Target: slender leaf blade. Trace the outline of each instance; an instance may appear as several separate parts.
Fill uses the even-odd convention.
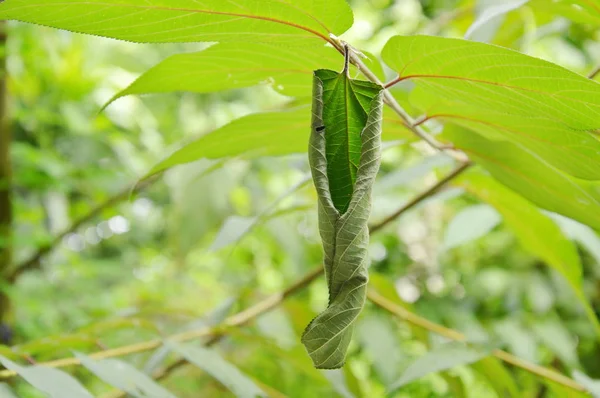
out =
[[[21,366],[0,355],[0,361],[6,368],[14,371],[31,385],[53,398],[62,398],[66,397],[79,398],[94,398],[77,380],[68,374],[57,369],[40,366]]]
[[[193,347],[189,345],[182,345],[171,342],[165,344],[173,351],[177,353],[199,368],[206,372],[223,384],[239,398],[245,398],[266,397],[265,393],[247,376],[231,364],[223,359],[216,351],[201,347]]]
[[[175,166],[195,161],[204,158],[215,159],[242,155],[249,158],[264,156],[278,156],[303,153],[307,152],[306,143],[310,137],[306,127],[310,125],[311,112],[309,106],[300,105],[295,107],[275,112],[265,112],[253,114],[240,118],[189,143],[177,150],[153,167],[149,174],[155,174]],[[404,125],[397,123],[396,118],[385,118],[384,123],[383,138],[389,140],[404,140],[412,138]]]
[[[457,366],[470,364],[478,361],[489,355],[491,350],[486,347],[470,346],[463,343],[453,342],[443,345],[429,352],[409,365],[400,378],[389,386],[388,391],[392,392],[405,385],[410,383],[431,373],[452,369]]]
[[[122,361],[114,359],[95,360],[81,353],[75,352],[75,356],[80,360],[82,365],[105,382],[118,389],[123,391],[132,396],[138,398],[156,397],[175,398],[175,396],[158,384],[149,376],[136,369],[132,366]]]

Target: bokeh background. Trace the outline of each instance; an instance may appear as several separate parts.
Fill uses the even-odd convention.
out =
[[[11,272],[27,263],[27,268],[1,286],[10,303],[2,315],[4,339],[39,362],[70,355],[73,349],[86,352],[135,342],[184,330],[204,319],[207,313],[239,310],[288,286],[321,263],[321,248],[316,225],[316,195],[308,178],[307,154],[275,158],[203,160],[174,168],[151,180],[140,181],[153,166],[179,146],[240,116],[276,107],[288,100],[267,85],[207,95],[184,93],[123,97],[101,112],[101,106],[143,72],[171,54],[202,49],[206,44],[164,45],[136,44],[9,22],[5,49],[8,91],[12,206],[12,240],[4,239],[4,250],[12,251]],[[478,338],[488,336],[504,349],[528,361],[551,366],[567,374],[579,369],[594,378],[600,378],[600,345],[564,280],[521,245],[494,209],[456,187],[449,186],[371,237],[371,282],[391,300],[427,318]],[[298,339],[306,323],[327,304],[325,280],[319,280],[273,311],[231,334],[218,345],[219,353],[255,379],[289,397],[380,397],[410,363],[443,340],[368,304],[358,323],[345,371],[314,371]],[[598,27],[548,1],[533,1],[478,30],[472,39],[495,43],[555,62],[584,75],[600,61]],[[422,33],[461,38],[484,6],[492,2],[469,0],[351,0],[357,22],[344,38],[358,48],[377,55],[390,36]],[[409,138],[386,146],[376,189],[372,221],[381,220],[449,170],[452,161]],[[497,397],[493,378],[508,374],[518,385],[522,397],[565,396],[566,392],[521,370],[509,368],[491,375],[475,367],[462,366],[446,372],[431,374],[395,392],[392,397]],[[596,308],[600,302],[600,237],[587,227],[563,219],[559,225],[578,245],[585,272],[585,292]],[[178,397],[227,397],[231,394],[212,378],[191,366],[179,368],[162,381]],[[72,369],[73,374],[98,396],[112,389],[82,369]],[[43,396],[16,379],[12,386],[22,398]],[[26,262],[63,232],[68,231],[39,261]],[[150,353],[126,357],[137,368],[144,368]],[[400,97],[411,88],[403,84],[397,92]],[[70,226],[84,217],[84,222],[72,231]]]

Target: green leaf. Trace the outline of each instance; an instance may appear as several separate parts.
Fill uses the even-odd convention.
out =
[[[331,198],[336,209],[342,214],[346,211],[354,190],[359,165],[361,158],[361,134],[367,124],[367,120],[373,106],[373,101],[382,90],[381,86],[371,82],[350,79],[346,72],[339,73],[334,71],[321,69],[315,72],[315,80],[320,88],[320,96],[316,101],[320,101],[322,125],[318,126],[313,126],[320,135],[324,136],[325,146],[325,156],[327,160],[327,176]]]
[[[66,2],[62,0],[5,0],[0,7],[0,19],[11,19],[39,24],[72,31],[138,42],[251,41],[260,42],[275,42],[291,44],[302,40],[307,45],[307,36],[329,41],[329,33],[340,35],[352,25],[353,17],[351,9],[344,0],[297,0],[290,2],[275,0],[243,0],[231,1],[209,0],[200,2],[193,0],[150,0],[146,1],[132,0],[73,0]]]
[[[284,155],[294,153],[301,153],[306,151],[306,144],[308,137],[308,128],[310,121],[310,108],[306,106],[299,106],[285,111],[253,114],[236,120],[214,131],[183,147],[158,164],[151,170],[150,174],[154,174],[174,166],[198,160],[204,158],[214,159],[239,155],[243,154],[248,157]]]
[[[356,319],[364,306],[368,277],[367,266],[369,261],[368,250],[369,235],[367,222],[370,214],[372,186],[379,168],[381,147],[382,97],[381,88],[366,82],[350,82],[344,77],[338,77],[336,72],[316,71],[314,81],[312,130],[309,143],[309,161],[318,197],[319,228],[324,250],[324,264],[329,292],[329,304],[327,309],[316,317],[307,327],[302,336],[302,341],[317,368],[333,369],[343,366]],[[350,192],[343,184],[348,184],[352,187]]]
[[[559,227],[530,202],[500,184],[484,174],[472,172],[458,180],[458,185],[462,186],[467,191],[493,206],[502,214],[504,221],[525,248],[557,271],[566,279],[584,308],[589,319],[600,335],[600,324],[585,296],[582,289],[582,266],[576,248],[572,242],[565,237]]]
[[[23,367],[0,355],[0,361],[6,368],[14,371],[31,385],[53,398],[62,398],[66,397],[73,398],[94,398],[78,381],[68,374],[53,368],[41,366],[29,366]]]
[[[514,144],[486,139],[473,132],[459,132],[446,126],[444,135],[460,146],[478,164],[486,168],[494,178],[542,208],[570,217],[594,228],[600,231],[600,183],[577,179],[568,175],[553,167],[547,162]]]
[[[126,95],[183,91],[206,93],[248,87],[260,84],[268,84],[282,94],[290,96],[306,97],[311,91],[313,69],[338,67],[341,59],[338,51],[333,48],[320,45],[308,47],[292,47],[276,46],[260,43],[235,43],[220,43],[212,46],[204,51],[171,56],[143,74],[127,88],[116,95],[111,101]]]
[[[215,159],[242,155],[249,158],[263,156],[279,156],[306,152],[311,114],[309,105],[299,105],[282,111],[252,114],[235,120],[228,124],[203,136],[179,149],[155,166],[148,174],[155,174],[175,166],[195,161],[204,158]],[[384,133],[383,138],[389,140],[412,139],[413,135],[398,120],[396,115],[384,118]]]
[[[494,208],[483,204],[468,207],[460,211],[450,222],[446,230],[443,245],[446,250],[457,247],[482,237],[488,233],[500,223],[502,219],[500,215]]]
[[[383,61],[400,74],[398,81],[411,80],[417,87],[412,96],[414,103],[427,112],[427,120],[436,120],[456,124],[477,132],[500,146],[508,141],[557,168],[578,178],[592,180],[600,180],[600,141],[597,136],[600,125],[600,84],[552,63],[497,46],[455,39],[420,36],[402,37],[396,36],[389,40],[382,53]],[[461,141],[452,141],[457,147],[466,150]],[[505,166],[516,168],[518,164],[505,162]],[[472,135],[470,131],[461,130],[460,134]],[[522,169],[527,175],[528,169]]]
[[[132,366],[122,361],[114,359],[95,360],[83,354],[75,352],[75,356],[80,360],[82,365],[105,382],[118,389],[136,398],[156,397],[171,398],[175,398],[175,396],[155,382],[152,378],[136,369]]]
[[[409,365],[400,378],[388,387],[388,392],[392,392],[403,386],[432,373],[448,370],[460,365],[466,365],[476,362],[489,355],[491,349],[483,347],[472,346],[457,342],[452,342],[440,346],[432,350]]]
[[[220,356],[216,351],[207,349],[202,347],[193,347],[189,345],[181,345],[171,342],[165,344],[173,351],[177,353],[202,370],[209,374],[220,382],[239,398],[245,398],[266,397],[265,393],[247,376]]]

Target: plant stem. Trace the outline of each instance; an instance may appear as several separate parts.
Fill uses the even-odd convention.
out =
[[[449,174],[434,185],[421,193],[408,202],[403,206],[380,222],[370,227],[368,231],[372,234],[383,228],[396,219],[405,212],[420,203],[425,199],[433,195],[449,182],[460,175],[470,167],[472,166],[472,162],[464,162]]]
[[[467,339],[463,333],[432,322],[413,313],[387,299],[374,290],[370,289],[367,294],[367,299],[377,306],[402,319],[410,323],[455,341],[466,341]],[[505,351],[496,349],[491,352],[493,356],[505,362],[525,370],[536,375],[581,392],[588,392],[583,386],[571,379],[551,369],[534,364],[517,357]]]
[[[593,80],[597,76],[600,74],[600,65],[599,65],[587,75],[588,78]]]
[[[318,267],[310,272],[301,279],[283,291],[272,295],[252,306],[226,319],[221,326],[214,328],[207,327],[175,334],[167,337],[167,340],[172,340],[178,342],[184,342],[203,337],[214,337],[223,335],[223,328],[243,326],[258,316],[275,308],[291,295],[303,289],[320,276],[323,272],[322,267]],[[103,359],[123,356],[148,351],[157,348],[163,344],[164,339],[152,339],[144,342],[123,346],[117,348],[95,352],[89,355],[92,359]],[[81,364],[77,358],[71,357],[40,363],[38,365],[54,368],[59,368]],[[0,373],[0,380],[6,379],[16,375],[15,371],[7,370],[2,370]]]
[[[40,247],[35,253],[15,267],[8,277],[9,281],[14,283],[23,273],[40,267],[40,260],[60,244],[64,237],[74,232],[83,225],[100,215],[104,210],[108,209],[129,197],[133,194],[145,189],[157,180],[156,178],[150,178],[136,184],[132,188],[131,186],[124,189],[95,207],[86,214],[74,222],[65,230],[53,238],[53,240],[48,244]]]

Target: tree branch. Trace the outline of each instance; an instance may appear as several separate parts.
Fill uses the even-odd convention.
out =
[[[222,336],[224,332],[224,328],[242,326],[249,322],[258,316],[271,310],[283,302],[286,298],[303,289],[320,276],[323,272],[322,266],[310,272],[300,280],[281,292],[270,296],[256,304],[226,319],[220,326],[212,328],[207,327],[175,334],[167,337],[166,339],[178,342],[184,342],[203,337],[213,337]],[[159,347],[163,344],[164,339],[154,339],[143,342],[124,346],[116,348],[96,352],[89,355],[92,359],[103,359],[123,356],[147,351],[155,349]],[[41,363],[37,364],[39,365],[54,368],[60,368],[82,364],[77,358],[70,357]],[[16,372],[9,370],[2,370],[0,373],[0,381],[15,376]]]
[[[383,228],[396,219],[405,212],[420,203],[425,199],[433,195],[449,182],[460,175],[470,167],[473,164],[469,162],[464,162],[449,174],[434,185],[425,191],[415,197],[403,206],[380,222],[370,227],[369,232],[372,234]]]
[[[432,322],[413,313],[387,299],[373,289],[369,289],[367,296],[368,300],[374,304],[399,318],[417,326],[435,333],[455,341],[466,341],[467,339],[463,333]],[[497,358],[516,367],[523,369],[531,373],[564,386],[580,392],[587,392],[584,386],[569,378],[551,369],[540,366],[517,357],[505,351],[496,349],[492,351],[492,355]]]
[[[280,293],[274,294],[254,305],[226,319],[220,326],[203,328],[171,335],[167,339],[179,342],[183,342],[205,337],[212,337],[205,345],[213,345],[225,336],[227,327],[237,327],[245,325],[261,315],[277,307],[288,297],[302,290],[324,273],[321,265]],[[368,299],[376,305],[399,317],[416,325],[456,341],[465,341],[466,337],[460,332],[429,321],[398,306],[370,289],[367,294]],[[585,388],[573,380],[550,369],[533,364],[500,350],[494,350],[493,355],[505,362],[575,390],[585,392]],[[370,227],[370,232],[375,233],[416,205],[435,193],[443,186],[466,170],[472,164],[468,162],[461,165],[432,187],[417,196],[388,217]],[[163,345],[163,339],[155,339],[147,341],[89,354],[90,358],[101,359],[116,357],[153,350]],[[177,369],[189,363],[184,359],[180,359],[167,367],[154,373],[153,377],[158,380],[165,378]],[[63,358],[56,360],[37,364],[54,368],[59,368],[81,364],[77,358]],[[16,372],[9,370],[1,370],[0,375],[0,381],[16,376]],[[103,396],[103,398],[118,398],[123,396],[122,392],[116,390]]]
[[[599,65],[587,75],[588,78],[593,80],[594,79],[600,74],[600,65]]]
[[[90,212],[78,219],[65,230],[53,238],[53,240],[48,244],[39,248],[33,255],[15,267],[13,271],[9,274],[8,279],[13,284],[23,273],[40,267],[40,260],[60,244],[64,237],[74,232],[82,226],[95,218],[105,210],[128,198],[131,195],[141,191],[149,186],[157,180],[156,178],[150,178],[136,184],[132,187],[128,187],[106,200],[102,203],[93,208]]]
[[[383,84],[379,79],[362,61],[359,56],[356,55],[354,51],[350,51],[350,60],[361,72],[368,79],[372,82],[384,87],[384,101],[403,121],[406,127],[410,130],[417,136],[429,144],[430,146],[439,151],[444,151],[453,157],[462,162],[468,161],[468,157],[462,152],[454,150],[451,146],[444,145],[440,143],[418,125],[414,119],[401,107],[397,101],[389,91],[387,85]]]

